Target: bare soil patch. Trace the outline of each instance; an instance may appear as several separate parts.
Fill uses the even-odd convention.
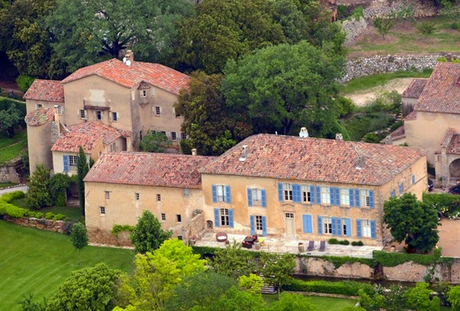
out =
[[[396,90],[400,95],[406,89],[413,79],[414,78],[398,78],[394,79],[383,85],[380,85],[376,87],[355,93],[355,94],[346,95],[346,97],[351,99],[357,106],[364,106],[374,99],[380,94],[384,92]]]

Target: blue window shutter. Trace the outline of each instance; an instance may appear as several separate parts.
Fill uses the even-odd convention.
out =
[[[266,220],[266,216],[262,216],[262,222],[263,236],[267,236],[267,229]]]
[[[315,190],[314,186],[309,186],[310,192],[310,203],[314,204],[315,202]]]
[[[225,202],[229,204],[231,203],[231,197],[230,186],[225,186]]]
[[[250,217],[250,223],[251,235],[255,235],[256,234],[255,227],[255,218],[252,214]]]
[[[252,201],[252,189],[248,188],[247,190],[247,194],[248,206],[251,207],[253,206]]]
[[[214,208],[214,226],[216,227],[220,227],[220,210],[218,208]]]
[[[316,186],[316,202],[317,204],[321,204],[321,193],[320,186]]]
[[[217,187],[216,185],[212,185],[212,197],[213,203],[216,203],[217,201]]]
[[[348,238],[349,237],[351,237],[351,222],[350,218],[346,218],[345,221],[347,233]]]
[[[331,219],[332,231],[332,235],[335,236],[337,235],[337,230],[336,225],[337,227],[337,221],[336,217],[332,217]]]
[[[335,193],[336,199],[335,199],[337,207],[338,206],[340,206],[340,190],[339,188],[335,188]]]
[[[357,219],[357,237],[360,238],[362,237],[361,232],[361,220],[359,219]]]
[[[293,190],[293,202],[296,203],[301,203],[301,186],[297,184],[293,184],[292,188]]]
[[[356,207],[360,207],[360,191],[359,189],[355,189],[355,205]]]
[[[335,197],[334,192],[335,194],[335,189],[334,187],[330,187],[330,204],[332,205],[336,205],[335,201]]]
[[[354,207],[354,191],[353,189],[349,189],[349,195],[350,207]]]
[[[310,215],[304,214],[303,216],[302,214],[303,222],[303,233],[313,233],[312,230],[312,216]]]
[[[399,186],[399,193],[402,194],[403,192],[403,186],[401,183]]]
[[[317,217],[318,223],[318,234],[322,235],[322,217],[320,216]]]
[[[266,200],[266,190],[264,189],[265,190],[261,190],[262,207],[266,208],[267,207]]]
[[[282,183],[278,183],[278,189],[279,201],[282,202],[283,202],[283,185]]]
[[[416,184],[415,183],[415,176],[413,173],[412,178],[412,185]]]
[[[230,228],[234,228],[234,220],[233,209],[229,209],[228,212],[229,222],[229,226]]]
[[[374,207],[374,192],[375,191],[371,190],[369,192],[369,206],[372,210]]]
[[[371,233],[371,237],[372,239],[376,239],[376,228],[375,221],[373,220],[370,221]]]
[[[63,160],[64,172],[68,172],[69,170],[69,156],[67,155],[63,155]]]
[[[342,236],[343,234],[343,230],[342,225],[341,218],[338,217],[337,220],[337,234],[338,236]]]
[[[391,190],[391,195],[390,193],[391,197],[393,197],[395,196],[395,191],[393,190]]]

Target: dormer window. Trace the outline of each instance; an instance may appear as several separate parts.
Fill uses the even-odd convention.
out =
[[[143,89],[141,90],[140,91],[140,97],[143,98],[147,97],[148,93],[147,95],[147,90]]]
[[[100,121],[101,119],[102,121],[102,111],[96,111],[96,120]]]

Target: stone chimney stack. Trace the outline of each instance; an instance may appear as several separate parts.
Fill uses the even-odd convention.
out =
[[[134,55],[132,50],[127,50],[125,54],[125,61],[126,59],[125,64],[130,65],[134,62]],[[129,60],[129,64],[128,62]]]
[[[198,149],[194,148],[190,151],[192,151],[192,156],[197,156],[197,150]]]
[[[336,140],[343,141],[343,134],[341,133],[336,133]]]

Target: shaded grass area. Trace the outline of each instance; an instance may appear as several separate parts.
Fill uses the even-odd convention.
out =
[[[0,164],[8,162],[19,156],[21,150],[27,146],[27,135],[26,131],[19,131],[21,132],[16,132],[14,138],[8,138],[2,131],[0,134]]]
[[[390,113],[382,112],[372,112],[374,113],[362,114],[356,114],[351,117],[347,119],[342,119],[341,121],[344,127],[347,131],[352,142],[353,141],[358,141],[362,139],[365,134],[371,132],[384,129],[388,127],[394,123],[394,117]],[[386,134],[381,137],[382,139]]]
[[[14,183],[0,183],[0,189],[13,186],[18,184]]]
[[[388,73],[373,75],[368,76],[354,79],[344,84],[341,91],[342,95],[347,95],[361,91],[367,90],[381,85],[385,84],[394,79],[401,78],[427,78],[431,75],[432,71],[431,69],[426,69],[422,71],[401,71],[393,73]]]
[[[338,298],[331,297],[311,296],[307,296],[316,307],[317,310],[325,310],[323,311],[329,310],[340,311],[347,307],[356,305],[357,300]],[[278,294],[272,295],[262,295],[267,304],[270,305],[278,300]]]
[[[81,250],[81,265],[78,265],[78,252],[72,245],[69,236],[56,233],[41,231],[36,229],[26,228],[2,221],[0,221],[0,310],[21,310],[17,303],[23,294],[34,293],[34,300],[41,301],[43,297],[50,297],[59,287],[62,282],[70,275],[71,271],[102,262],[106,263],[110,268],[116,268],[126,272],[131,271],[134,254],[133,250],[87,246]]]
[[[39,210],[34,210],[32,211],[43,212],[45,215],[47,212],[51,212],[55,214],[62,214],[66,216],[67,216],[67,220],[80,220],[82,217],[82,212],[80,208],[78,207],[65,206],[63,207],[56,206],[54,207],[46,207]],[[25,198],[21,198],[23,199],[16,199],[11,202],[11,204],[15,205],[15,206],[28,209],[25,202]]]

